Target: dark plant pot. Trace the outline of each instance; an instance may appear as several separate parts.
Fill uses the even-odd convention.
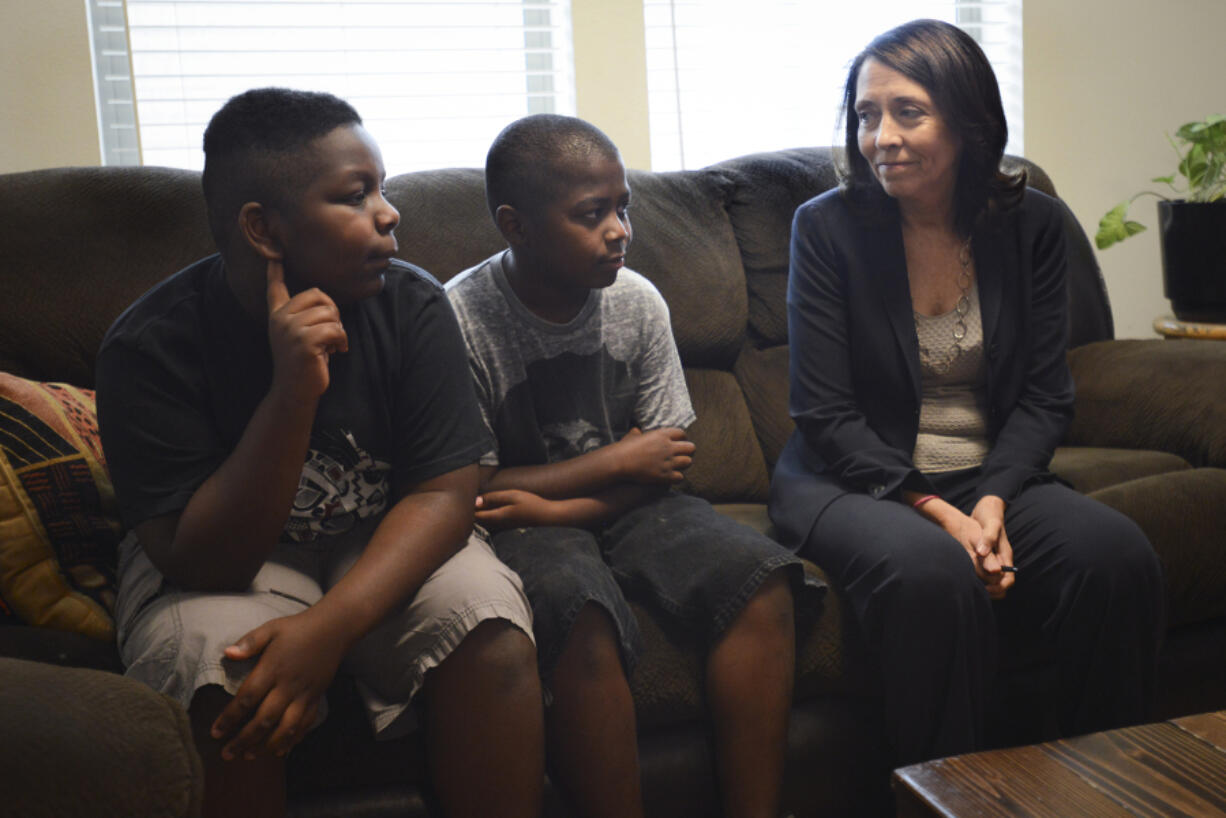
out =
[[[1164,293],[1171,302],[1176,317],[1185,321],[1226,323],[1226,200],[1204,203],[1179,200],[1158,202],[1163,271]]]

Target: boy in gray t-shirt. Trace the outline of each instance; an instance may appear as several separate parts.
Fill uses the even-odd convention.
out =
[[[575,118],[539,114],[512,123],[496,138],[486,161],[488,205],[510,248],[451,280],[446,288],[464,333],[483,417],[496,443],[482,459],[477,521],[493,530],[496,553],[520,574],[532,605],[541,673],[553,697],[545,716],[548,750],[555,778],[582,815],[641,816],[634,708],[627,680],[640,650],[640,633],[625,596],[650,604],[674,632],[707,646],[706,689],[714,726],[726,815],[778,815],[794,660],[793,594],[805,588],[800,561],[771,540],[718,514],[703,500],[672,491],[695,452],[683,429],[695,420],[664,302],[650,281],[623,267],[630,236],[628,183],[617,149],[600,130]]]
[[[498,448],[482,456],[481,465],[493,467],[569,460],[627,435],[631,420],[639,429],[684,428],[693,423],[694,416],[671,331],[667,306],[652,284],[634,271],[623,269],[608,288],[590,290],[578,313],[566,323],[554,323],[538,316],[517,297],[506,275],[507,250],[487,260],[453,283],[449,296],[461,315],[479,398]],[[676,449],[689,453],[694,447],[679,434]]]

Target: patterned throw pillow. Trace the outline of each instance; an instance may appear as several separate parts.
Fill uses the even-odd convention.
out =
[[[107,641],[114,638],[113,611],[117,547],[122,531],[114,496],[100,444],[93,392],[60,383],[37,383],[0,372],[0,624],[7,619],[34,625],[73,631]]]

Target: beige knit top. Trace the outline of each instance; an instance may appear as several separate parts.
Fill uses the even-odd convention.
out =
[[[913,456],[914,465],[922,472],[944,472],[980,466],[989,451],[987,436],[986,369],[984,355],[982,323],[977,280],[972,280],[969,298],[969,309],[964,319],[967,334],[955,345],[954,328],[958,321],[956,310],[937,316],[914,315],[920,350],[922,393],[918,435]]]

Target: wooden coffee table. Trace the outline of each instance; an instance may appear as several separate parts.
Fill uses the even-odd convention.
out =
[[[1160,316],[1154,320],[1153,327],[1156,333],[1166,339],[1222,340],[1226,340],[1226,324],[1216,323],[1183,321],[1172,316]]]
[[[970,754],[927,762],[895,770],[893,780],[899,816],[1162,816],[1226,816],[1226,710],[1029,746]]]

